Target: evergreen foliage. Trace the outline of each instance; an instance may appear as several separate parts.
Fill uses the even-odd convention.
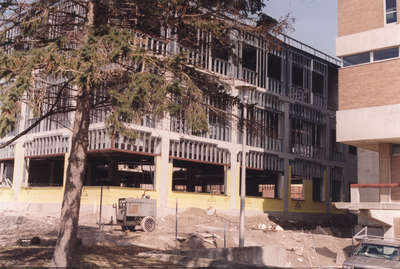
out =
[[[256,34],[267,38],[271,32],[279,32],[288,25],[286,20],[278,22],[263,13],[264,0],[45,0],[1,0],[0,8],[0,136],[4,137],[17,126],[21,113],[21,107],[24,102],[37,119],[24,130],[19,130],[19,134],[1,146],[5,146],[28,132],[48,116],[76,111],[72,130],[72,143],[61,215],[60,228],[53,265],[59,267],[69,266],[77,231],[81,191],[88,144],[89,113],[93,110],[106,108],[110,111],[105,122],[110,131],[110,135],[123,135],[135,140],[135,132],[130,127],[130,123],[138,123],[145,115],[161,119],[166,113],[181,114],[194,133],[204,132],[208,129],[207,110],[221,117],[226,117],[225,112],[204,103],[205,96],[218,99],[228,106],[238,105],[239,99],[230,95],[230,89],[218,76],[205,73],[188,63],[188,52],[166,51],[160,48],[165,44],[176,41],[191,51],[199,51],[203,46],[212,47],[214,53],[231,54],[232,46],[230,36],[232,30]],[[146,49],[150,39],[157,42],[159,47]],[[213,39],[199,39],[200,32]]]
[[[30,1],[8,0],[0,4],[0,12],[2,19],[0,46],[0,81],[2,82],[0,128],[0,136],[4,136],[15,128],[20,112],[21,102],[26,102],[33,111],[42,113],[37,97],[38,89],[34,87],[35,75],[45,80],[48,75],[64,78],[63,85],[67,79],[70,89],[86,87],[92,89],[104,87],[107,97],[101,104],[92,104],[92,108],[109,105],[112,109],[107,121],[113,132],[129,134],[123,122],[138,122],[145,114],[161,117],[167,112],[174,112],[177,108],[176,100],[180,100],[179,104],[185,107],[185,119],[195,132],[207,130],[207,124],[202,95],[206,92],[213,95],[219,94],[226,99],[228,91],[222,87],[223,83],[215,83],[216,78],[202,74],[186,64],[185,54],[171,55],[164,57],[145,50],[138,39],[133,33],[139,31],[145,34],[168,42],[175,38],[193,50],[198,49],[197,28],[210,33],[220,50],[230,51],[228,30],[236,28],[259,33],[281,29],[283,23],[278,23],[261,12],[265,4],[262,0],[209,1],[167,0],[129,1],[123,0],[93,1],[99,5],[95,17],[94,25],[88,25],[88,6],[86,1],[79,0],[67,1],[46,0]],[[66,112],[58,106],[50,114]],[[254,20],[253,27],[242,24]],[[171,29],[168,36],[161,32]],[[69,112],[72,108],[68,106],[64,109]]]

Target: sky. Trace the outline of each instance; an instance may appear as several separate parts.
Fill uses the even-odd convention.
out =
[[[336,45],[335,45],[337,33],[337,0],[270,0],[266,2],[265,13],[277,19],[289,13],[291,18],[294,18],[294,31],[286,33],[287,35],[330,55],[335,56]]]

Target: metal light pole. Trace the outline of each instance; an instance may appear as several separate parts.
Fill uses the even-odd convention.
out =
[[[241,171],[241,182],[240,195],[241,199],[240,204],[240,219],[239,242],[239,247],[244,248],[244,239],[245,217],[245,207],[246,185],[246,149],[247,131],[246,120],[247,116],[248,94],[247,89],[243,89],[243,115],[242,138],[242,148]]]

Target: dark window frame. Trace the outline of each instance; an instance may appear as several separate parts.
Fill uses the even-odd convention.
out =
[[[257,70],[257,48],[253,46],[246,43],[243,43],[242,50],[242,67],[253,71],[256,72]]]
[[[373,61],[380,61],[390,59],[398,58],[399,56],[399,47],[392,47],[390,48],[382,49],[373,51]]]
[[[268,56],[268,77],[276,80],[281,81],[282,77],[282,58],[279,56],[269,53]]]
[[[343,67],[353,66],[356,65],[369,63],[371,62],[370,55],[370,51],[366,52],[351,55],[345,56],[343,58]]]
[[[303,88],[304,86],[304,72],[305,72],[303,67],[295,63],[292,63],[292,76],[291,81],[292,85]]]
[[[322,195],[323,187],[323,179],[321,178],[312,178],[312,198],[313,202],[322,202],[323,200],[323,193]]]
[[[386,24],[388,24],[397,23],[398,19],[397,18],[397,0],[385,0],[385,20]]]
[[[350,154],[357,155],[357,147],[351,146],[349,146],[348,149],[348,151]]]

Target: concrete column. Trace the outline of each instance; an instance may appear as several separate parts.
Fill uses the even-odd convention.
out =
[[[289,181],[290,177],[289,160],[285,158],[284,161],[284,171],[283,190],[284,208],[284,212],[288,212],[289,207],[290,191]]]
[[[323,201],[325,202],[326,210],[329,214],[330,210],[330,205],[332,200],[331,193],[331,169],[328,165],[326,168],[326,172],[324,173],[323,186],[324,193],[323,194]]]
[[[5,177],[7,176],[4,176],[4,162],[1,162],[0,165],[0,181]]]
[[[230,171],[231,169],[230,178],[230,193],[228,194],[230,197],[230,209],[235,210],[239,209],[238,208],[239,194],[240,174],[240,164],[237,160],[237,156],[238,152],[237,150],[232,150],[231,153],[231,164]]]
[[[285,175],[283,174],[279,174],[278,177],[277,188],[276,188],[278,192],[278,198],[280,199],[284,199],[285,193],[284,183],[285,179]]]
[[[16,142],[14,150],[14,158],[13,181],[13,187],[14,200],[18,202],[21,187],[27,185],[28,175],[27,170],[28,168],[27,163],[30,160],[25,160],[25,150],[24,145],[27,134],[25,136],[21,138]],[[19,121],[16,127],[17,131],[20,132],[24,130],[26,121],[26,117],[28,114],[28,108],[26,104],[22,102],[21,107],[21,111]]]
[[[241,148],[240,144],[237,144],[240,130],[234,125],[236,121],[232,125],[231,137],[231,141],[235,146],[230,148],[231,157],[230,162],[230,177],[229,182],[230,186],[229,187],[230,192],[228,194],[230,198],[230,209],[235,210],[239,210],[239,196],[240,174],[240,164],[237,159],[237,156]],[[231,88],[231,93],[234,97],[239,95],[239,91],[234,84]],[[235,115],[240,116],[237,106],[232,107],[232,114]],[[238,42],[236,42],[236,50],[238,50]],[[239,65],[235,67],[239,69]]]
[[[282,148],[284,153],[290,153],[290,119],[289,115],[290,109],[290,103],[286,102],[284,105],[284,116],[283,131],[282,129],[283,135],[283,146]],[[289,184],[290,171],[289,170],[289,159],[285,156],[284,163],[284,174],[283,187],[284,211],[288,213],[290,195]]]
[[[27,181],[27,176],[28,174],[26,170],[28,169],[27,162],[30,160],[25,160],[25,152],[24,143],[25,142],[21,141],[15,144],[14,161],[13,182],[13,187],[14,201],[18,201],[21,188],[26,185]]]
[[[360,203],[360,189],[358,188],[351,188],[350,193],[351,191],[351,203]]]
[[[382,184],[386,184],[391,183],[391,153],[390,144],[386,143],[384,144],[379,144],[379,183]],[[387,188],[384,188],[380,189],[380,202],[390,202],[390,190]]]
[[[161,215],[166,210],[168,202],[168,194],[172,185],[170,183],[172,180],[172,175],[168,172],[170,171],[169,154],[169,136],[165,135],[162,135],[161,144],[161,155],[155,158],[156,174],[156,191],[159,192],[159,196],[158,207],[160,211]]]

